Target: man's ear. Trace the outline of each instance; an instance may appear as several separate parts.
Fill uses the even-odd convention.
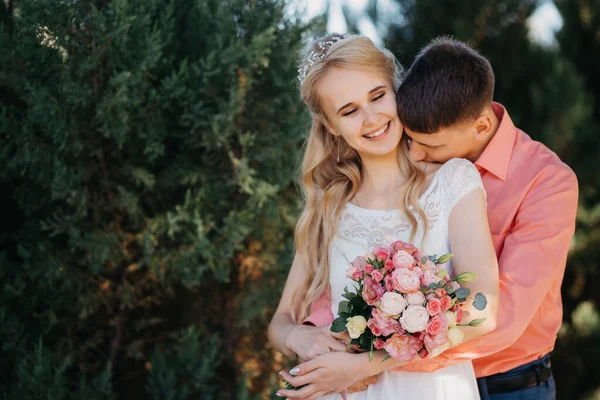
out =
[[[474,129],[475,129],[474,138],[477,140],[486,140],[489,136],[489,135],[493,130],[493,123],[491,118],[488,114],[483,114],[478,117],[473,123]]]

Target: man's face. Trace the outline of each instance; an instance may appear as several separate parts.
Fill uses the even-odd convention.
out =
[[[475,148],[476,143],[474,125],[470,122],[458,123],[434,133],[426,134],[416,132],[404,127],[404,132],[410,139],[410,149],[409,153],[412,160],[416,162],[423,161],[437,163],[443,163],[453,158],[466,158],[474,163],[476,157]]]

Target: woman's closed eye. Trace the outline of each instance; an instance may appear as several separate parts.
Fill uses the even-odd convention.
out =
[[[372,99],[373,102],[377,101],[381,99],[385,96],[386,92],[383,92],[379,94]],[[343,114],[343,116],[348,116],[354,113],[358,109],[352,109]]]

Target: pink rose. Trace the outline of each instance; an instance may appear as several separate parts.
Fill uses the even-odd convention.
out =
[[[456,321],[457,323],[461,323],[463,316],[463,312],[462,308],[458,307],[457,311],[456,312]]]
[[[425,271],[421,279],[421,284],[422,282],[423,286],[427,286],[432,283],[436,283],[440,281],[442,279],[437,276],[436,276],[434,272],[430,270],[426,270],[428,271]]]
[[[347,277],[357,281],[361,280],[363,277],[363,268],[351,267],[347,270]]]
[[[372,310],[372,317],[367,321],[367,325],[371,330],[375,336],[387,336],[393,333],[404,333],[399,321],[387,316],[384,312],[376,308]]]
[[[385,261],[385,264],[384,271],[386,271],[390,272],[394,270],[394,264],[392,260],[390,259],[389,259]]]
[[[367,327],[369,328],[374,336],[381,336],[382,334],[381,329],[377,326],[372,318],[370,319],[369,319],[367,323]]]
[[[426,331],[429,335],[434,337],[440,334],[446,335],[448,328],[448,322],[445,317],[436,316],[430,320],[427,326]]]
[[[440,299],[441,305],[442,310],[445,311],[449,310],[452,305],[452,300],[450,296],[446,295]]]
[[[381,298],[385,292],[385,290],[380,284],[376,282],[370,277],[366,276],[363,283],[363,287],[362,296],[365,301],[369,305],[375,305]]]
[[[379,249],[376,254],[377,259],[381,262],[385,262],[389,257],[390,256],[390,252],[385,249]]]
[[[383,276],[381,272],[378,270],[374,270],[371,275],[374,281],[378,282],[378,283],[382,281],[383,280]]]
[[[435,290],[435,294],[440,298],[441,298],[447,294],[446,290],[442,289],[443,288],[439,288]]]
[[[385,341],[380,338],[376,338],[374,344],[375,349],[383,349],[385,346]]]
[[[387,275],[384,280],[386,289],[387,291],[392,292],[394,291],[393,280],[392,282],[392,277],[391,275]]]
[[[394,252],[393,258],[394,266],[397,268],[407,268],[412,269],[416,263],[414,259],[411,254],[410,254],[404,250],[401,250],[395,253]]]
[[[442,307],[441,302],[439,299],[435,298],[430,300],[427,303],[427,310],[429,314],[429,315],[433,316],[442,312]]]
[[[364,270],[367,274],[371,274],[373,272],[374,268],[371,264],[367,264],[364,268]]]
[[[421,343],[415,338],[411,336],[407,335],[394,334],[393,336],[386,341],[385,350],[394,358],[398,360],[408,361],[412,360],[417,353],[417,349],[421,347]]]
[[[395,289],[403,293],[408,293],[416,291],[420,289],[421,285],[418,272],[415,270],[411,270],[403,268],[398,268],[392,272],[392,282]]]

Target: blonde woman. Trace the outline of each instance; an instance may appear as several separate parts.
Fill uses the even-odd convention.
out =
[[[485,311],[468,309],[471,318],[486,318],[486,322],[475,328],[462,328],[466,341],[488,333],[495,328],[498,288],[498,268],[487,220],[485,196],[480,176],[472,163],[463,159],[452,159],[444,164],[412,163],[408,156],[406,138],[397,112],[395,94],[400,82],[400,67],[392,54],[375,46],[368,38],[333,34],[316,41],[299,71],[302,99],[312,115],[312,128],[307,140],[302,167],[302,185],[305,203],[303,212],[296,229],[296,254],[278,307],[269,327],[269,339],[275,348],[288,356],[296,356],[305,361],[288,372],[282,371],[281,376],[301,390],[281,390],[276,394],[292,399],[341,398],[340,393],[353,384],[379,374],[377,382],[364,391],[348,394],[348,399],[479,399],[475,375],[470,361],[460,362],[432,373],[416,373],[393,371],[405,363],[392,359],[382,362],[385,354],[380,351],[371,362],[367,353],[355,354],[344,351],[346,347],[330,334],[327,327],[305,326],[299,323],[308,315],[311,304],[324,293],[330,294],[333,315],[337,314],[343,288],[352,284],[346,277],[346,270],[351,260],[370,251],[374,245],[400,240],[408,241],[420,247],[426,254],[454,253],[454,261],[445,266],[452,275],[467,271],[476,272],[479,278],[466,285],[473,291],[483,292],[489,300]]]

